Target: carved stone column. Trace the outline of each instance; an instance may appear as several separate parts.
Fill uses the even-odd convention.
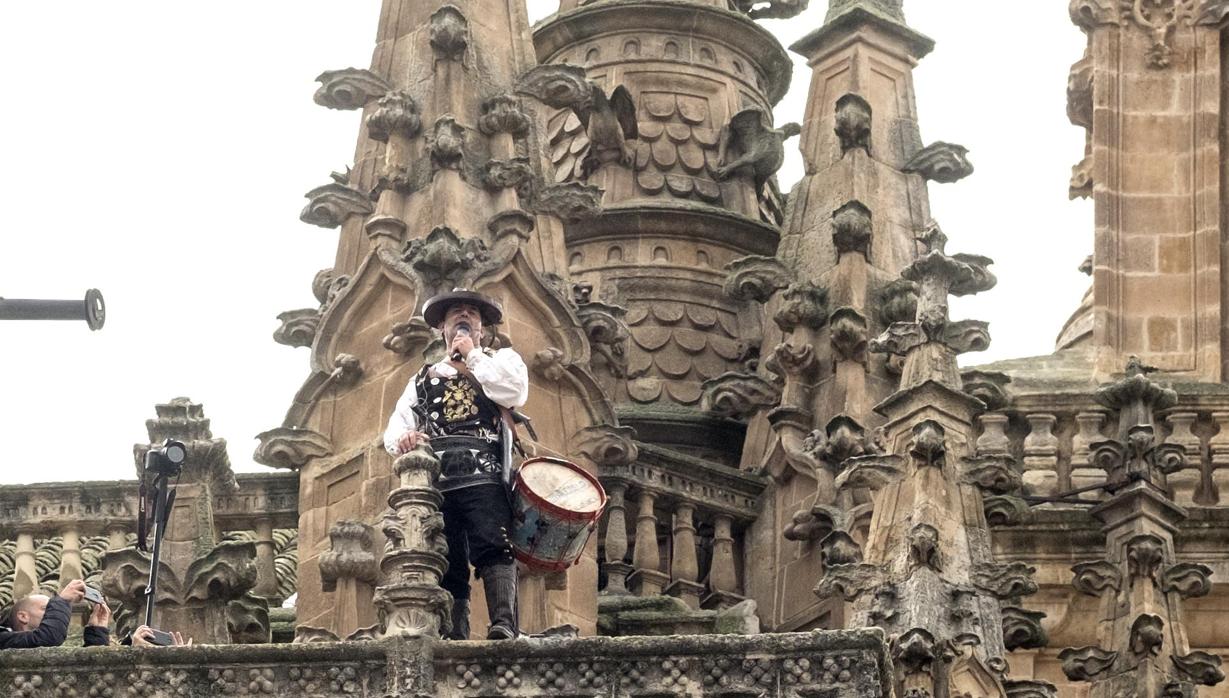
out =
[[[604,544],[604,565],[607,581],[604,593],[618,595],[630,593],[627,588],[627,578],[634,568],[625,562],[628,549],[628,541],[625,508],[626,486],[620,483],[607,484],[608,503],[606,518],[606,534]]]
[[[1209,444],[1211,477],[1218,502],[1229,502],[1229,412],[1214,412],[1211,416],[1217,430],[1210,440]]]
[[[709,595],[703,600],[703,607],[721,610],[730,607],[743,600],[743,596],[739,595],[734,553],[734,539],[732,533],[732,518],[727,515],[717,514],[714,519],[714,536],[712,556],[708,578]]]
[[[1102,440],[1101,430],[1106,419],[1103,412],[1081,412],[1076,415],[1077,433],[1073,436],[1071,462],[1071,487],[1076,489],[1097,484],[1105,481],[1106,473],[1092,463],[1090,445]],[[1101,499],[1100,492],[1093,491],[1079,495],[1083,499]]]
[[[78,531],[74,528],[66,528],[61,533],[62,544],[60,574],[60,581],[61,585],[73,580],[84,578],[80,544],[80,537]]]
[[[34,592],[38,587],[38,580],[35,555],[34,536],[29,532],[19,532],[16,537],[14,578],[13,589],[13,599],[20,599]]]
[[[439,461],[429,449],[421,447],[396,459],[392,468],[401,485],[390,493],[388,500],[391,511],[386,513],[382,524],[387,544],[379,566],[386,582],[375,590],[374,601],[379,611],[379,622],[373,633],[383,637],[420,635],[439,638],[450,630],[452,598],[439,584],[447,567],[447,543],[445,538],[443,517],[440,511],[442,496],[434,485],[440,470]]]
[[[669,580],[669,576],[660,571],[660,552],[657,535],[657,518],[654,510],[655,502],[655,495],[648,491],[641,491],[639,495],[636,530],[635,545],[633,552],[633,566],[635,570],[628,580],[635,594],[639,596],[649,596],[660,595]]]
[[[275,549],[272,524],[262,520],[256,527],[256,553],[257,583],[253,590],[255,595],[274,600],[279,594],[276,575],[275,562]]]
[[[1010,448],[1010,441],[1006,431],[1009,419],[1007,415],[1000,412],[991,412],[979,416],[978,420],[983,430],[976,442],[976,449],[979,456],[1000,455],[1008,453]]]
[[[671,570],[672,581],[665,591],[669,595],[678,597],[693,609],[698,609],[703,586],[697,582],[699,573],[696,551],[696,542],[694,520],[695,509],[693,505],[683,502],[677,505],[674,516]]]
[[[1165,442],[1182,448],[1185,454],[1186,465],[1181,469],[1167,476],[1166,481],[1176,503],[1183,506],[1194,504],[1201,489],[1202,479],[1202,451],[1200,438],[1191,431],[1198,417],[1196,412],[1173,412],[1165,416],[1171,431]]]
[[[344,520],[336,523],[329,530],[331,550],[320,555],[319,565],[323,591],[335,593],[333,629],[336,634],[343,637],[362,627],[370,626],[374,621],[374,607],[372,602],[374,587],[379,581],[379,571],[373,549],[372,527],[360,522]]]
[[[1058,438],[1051,432],[1057,420],[1054,414],[1034,413],[1025,416],[1030,426],[1030,432],[1024,442],[1024,468],[1023,481],[1027,494],[1045,496],[1057,493],[1059,486],[1059,475],[1057,469]]]

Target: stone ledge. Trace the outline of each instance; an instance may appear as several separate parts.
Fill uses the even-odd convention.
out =
[[[368,642],[241,646],[199,646],[179,648],[67,648],[5,651],[0,671],[0,692],[7,696],[37,698],[132,694],[151,697],[231,695],[277,695],[286,698],[382,698],[386,695],[451,698],[497,695],[529,697],[543,694],[620,696],[659,695],[780,697],[818,694],[838,698],[891,696],[891,668],[883,632],[873,629],[784,634],[560,639],[527,639],[504,642],[445,642],[411,638]]]

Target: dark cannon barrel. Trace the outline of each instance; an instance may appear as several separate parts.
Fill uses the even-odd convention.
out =
[[[84,320],[92,331],[103,327],[105,319],[105,304],[101,293],[96,289],[91,289],[86,292],[84,301],[29,299],[0,299],[0,320]]]

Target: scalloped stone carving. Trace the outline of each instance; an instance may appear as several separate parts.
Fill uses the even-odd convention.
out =
[[[253,461],[270,467],[289,469],[300,469],[314,458],[325,457],[332,454],[332,445],[328,437],[309,429],[294,427],[280,427],[257,434],[259,443],[253,455]]]
[[[378,75],[366,69],[349,68],[340,70],[326,71],[315,79],[322,84],[315,93],[314,100],[318,104],[332,109],[345,110],[354,110],[363,108],[368,102],[383,95],[392,89],[388,82]]]

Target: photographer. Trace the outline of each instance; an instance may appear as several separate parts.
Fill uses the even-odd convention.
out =
[[[14,604],[9,621],[11,628],[0,627],[0,649],[9,649],[57,647],[63,644],[67,637],[72,605],[85,600],[86,586],[82,580],[72,580],[53,598],[39,594],[30,595],[19,600]],[[112,613],[106,603],[99,603],[93,608],[84,630],[84,646],[100,646],[109,644],[108,626]]]

